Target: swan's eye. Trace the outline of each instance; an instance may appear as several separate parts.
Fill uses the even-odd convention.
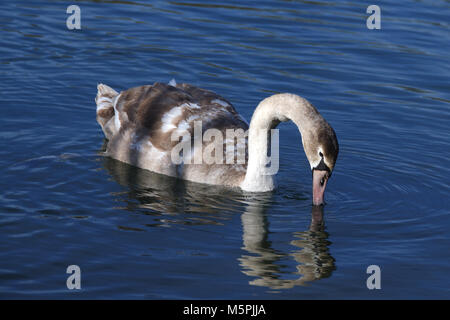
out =
[[[325,181],[325,177],[322,177],[320,181],[320,185],[323,186]]]

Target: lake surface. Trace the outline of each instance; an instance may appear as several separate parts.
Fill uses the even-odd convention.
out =
[[[449,1],[421,1],[377,2],[381,9],[381,31],[366,28],[367,4],[359,2],[269,1],[76,1],[81,9],[81,30],[67,30],[66,23],[68,1],[17,0],[0,3],[0,298],[20,298],[223,299],[450,298],[449,183],[450,64]],[[318,108],[337,133],[341,151],[326,193],[327,204],[323,209],[311,207],[311,174],[296,126],[292,124],[280,125],[281,159],[277,190],[266,194],[249,194],[177,180],[141,170],[102,156],[104,137],[95,119],[96,83],[106,83],[118,91],[156,81],[167,82],[173,78],[215,91],[229,100],[248,121],[259,101],[276,92],[292,92],[305,97]],[[381,290],[368,290],[366,268],[372,264],[381,267]],[[81,290],[67,290],[67,266],[78,265],[81,269]]]

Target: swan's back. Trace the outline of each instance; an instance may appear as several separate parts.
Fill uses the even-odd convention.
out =
[[[156,84],[137,87],[118,93],[108,86],[99,84],[97,98],[97,121],[101,126],[108,141],[106,153],[113,158],[155,172],[203,183],[233,186],[238,186],[243,179],[246,171],[247,155],[243,164],[226,164],[226,149],[224,145],[223,163],[209,163],[194,164],[194,158],[198,160],[198,154],[204,151],[211,142],[203,141],[202,148],[196,148],[192,142],[193,152],[191,159],[180,164],[174,163],[171,154],[174,147],[180,146],[181,136],[194,137],[194,133],[203,135],[208,129],[214,129],[222,134],[224,144],[226,143],[227,129],[247,131],[248,125],[227,100],[213,92],[187,84],[173,84],[154,83]]]

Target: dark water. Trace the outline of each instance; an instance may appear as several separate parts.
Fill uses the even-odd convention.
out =
[[[449,192],[450,48],[449,25],[450,5],[448,1],[424,1],[376,2],[381,8],[381,30],[366,29],[366,4],[359,2],[271,1],[74,1],[81,9],[81,31],[66,29],[67,1],[17,1],[0,2],[0,142],[0,298],[226,298],[230,299],[375,298],[450,298],[449,219]],[[276,192],[251,195],[180,181],[143,171],[100,156],[104,137],[95,120],[96,83],[103,82],[118,90],[173,79],[213,90],[230,100],[248,121],[258,101],[275,92],[299,93],[315,104],[337,132],[341,149],[336,169],[328,186],[324,211],[311,208],[311,173],[294,125],[281,125],[281,165]],[[66,267],[73,264],[82,268],[81,291],[69,291],[66,286]],[[366,289],[367,267],[374,264],[381,267],[381,290]]]

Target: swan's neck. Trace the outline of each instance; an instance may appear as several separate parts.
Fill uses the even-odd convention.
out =
[[[258,106],[253,114],[249,129],[248,148],[248,163],[245,178],[241,184],[241,188],[246,191],[259,192],[263,192],[273,190],[275,186],[275,182],[274,177],[278,170],[278,134],[277,130],[272,130],[281,122],[292,120],[298,127],[302,137],[302,142],[305,148],[305,139],[308,139],[316,117],[321,117],[315,108],[306,100],[296,95],[290,94],[277,94],[263,100]]]

